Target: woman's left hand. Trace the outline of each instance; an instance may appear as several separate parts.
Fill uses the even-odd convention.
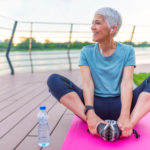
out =
[[[127,137],[131,136],[132,132],[133,134],[133,129],[132,125],[130,121],[130,118],[128,117],[124,117],[120,116],[117,121],[118,127],[120,128],[122,135],[121,133],[121,137]]]

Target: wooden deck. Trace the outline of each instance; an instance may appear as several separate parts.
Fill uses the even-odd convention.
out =
[[[29,73],[17,74],[13,76],[9,75],[3,76],[0,77],[0,83],[1,87],[0,94],[0,149],[3,150],[42,150],[37,144],[37,115],[39,111],[39,105],[46,105],[49,117],[50,133],[50,139],[51,145],[43,149],[47,150],[60,150],[62,144],[64,140],[70,125],[73,117],[73,113],[68,110],[62,105],[56,101],[54,97],[49,94],[46,82],[49,75],[54,72],[49,72],[45,73],[32,73],[34,74]],[[54,71],[67,77],[73,81],[80,86],[81,81],[80,79],[79,70],[75,70],[71,72],[67,71]]]
[[[61,147],[66,135],[71,123],[73,117],[73,113],[66,109],[66,108],[56,101],[54,97],[52,97],[48,91],[47,84],[46,84],[48,76],[54,72],[46,72],[42,73],[29,73],[17,74],[13,76],[10,75],[0,76],[0,118],[0,149],[3,150],[42,150],[42,148],[38,147],[37,142],[37,115],[39,111],[39,105],[46,105],[49,117],[50,133],[50,139],[51,145],[43,149],[48,150],[60,150]],[[81,82],[79,70],[73,70],[72,72],[66,71],[55,71],[55,72],[63,75],[69,78],[79,86],[81,86]],[[150,72],[150,65],[141,65],[136,67],[135,73],[144,72]]]

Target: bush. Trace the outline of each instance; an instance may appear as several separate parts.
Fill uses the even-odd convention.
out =
[[[149,76],[150,76],[150,73],[138,73],[140,74],[135,74],[133,75],[133,79],[134,83],[138,86],[139,85]]]

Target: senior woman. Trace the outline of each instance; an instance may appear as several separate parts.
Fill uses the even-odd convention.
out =
[[[97,135],[97,125],[100,123],[106,123],[105,120],[108,119],[112,120],[116,120],[121,131],[123,137],[127,137],[132,134],[132,130],[135,125],[144,115],[150,111],[150,77],[146,79],[143,83],[134,90],[133,89],[133,74],[135,65],[135,55],[134,50],[131,46],[122,44],[118,42],[114,41],[114,37],[118,32],[120,28],[122,23],[122,19],[120,15],[116,10],[111,8],[105,7],[97,10],[95,14],[93,19],[91,28],[93,35],[93,41],[96,42],[95,44],[83,47],[81,51],[79,63],[82,81],[82,90],[78,87],[71,81],[65,77],[57,74],[52,74],[49,78],[47,82],[49,90],[52,94],[57,100],[68,108],[83,120],[87,122],[90,133]]]

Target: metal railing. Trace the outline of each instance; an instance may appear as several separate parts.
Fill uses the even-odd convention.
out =
[[[7,63],[6,60],[0,61],[0,64],[6,65],[4,64],[8,63],[9,67],[8,69],[8,66],[3,68],[2,70],[0,67],[0,71],[4,70],[8,70],[10,68],[12,76],[17,68],[21,68],[30,67],[31,72],[32,72],[36,71],[34,69],[37,65],[38,67],[42,66],[44,67],[47,66],[51,66],[52,69],[52,65],[56,66],[60,65],[68,65],[68,69],[71,70],[73,69],[72,65],[74,64],[75,60],[79,60],[79,52],[75,51],[70,51],[71,47],[71,43],[75,41],[79,41],[83,42],[87,41],[92,42],[91,37],[90,24],[72,23],[67,23],[45,22],[30,22],[17,20],[17,21],[7,17],[1,16],[0,15],[0,19],[6,20],[2,22],[4,23],[4,25],[0,27],[1,34],[0,36],[0,40],[9,39],[9,43],[6,52]],[[116,37],[114,38],[119,41],[124,41],[137,42],[148,41],[145,39],[150,39],[150,26],[128,25],[123,25],[120,31]],[[48,40],[54,42],[67,42],[68,44],[66,51],[63,51],[62,50],[56,53],[52,52],[46,52],[48,53],[42,52],[38,53],[31,51],[33,50],[32,45],[32,41],[33,37],[35,40],[44,42],[44,40]],[[13,59],[14,55],[13,54],[11,55],[12,59],[10,60],[9,54],[11,47],[12,41],[15,45],[16,44],[25,38],[29,38],[28,49],[28,53],[14,52],[15,56],[16,57],[20,55],[29,56],[27,57],[29,58],[25,57],[22,59]],[[66,56],[64,57],[59,56],[59,63],[57,59],[58,55],[62,52],[64,53],[62,55],[66,54]],[[46,63],[37,64],[36,61],[40,61],[44,62],[45,61]],[[19,62],[24,64],[20,65],[15,65],[15,63],[19,63]],[[49,55],[49,57],[47,58],[42,56]],[[71,58],[71,55],[75,55],[75,52],[77,56],[72,56]],[[10,35],[11,31],[13,33]],[[57,60],[57,62],[55,61],[53,60]],[[56,55],[57,57],[54,56]]]

